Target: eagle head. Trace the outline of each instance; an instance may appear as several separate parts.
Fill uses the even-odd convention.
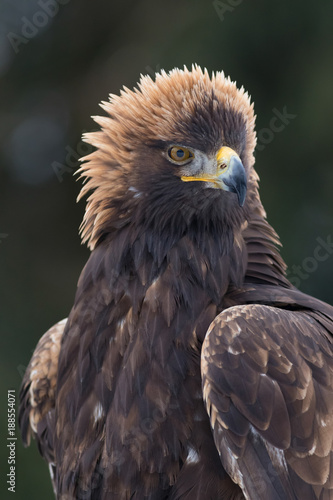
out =
[[[253,153],[256,141],[254,129],[255,118],[250,98],[243,88],[237,89],[236,85],[220,71],[210,77],[207,71],[193,65],[192,71],[175,69],[168,74],[163,71],[153,80],[148,76],[142,76],[137,88],[131,90],[124,88],[119,95],[110,95],[110,102],[102,102],[101,106],[107,113],[106,117],[93,117],[101,127],[100,131],[84,135],[84,140],[98,149],[86,157],[79,171],[86,181],[79,198],[91,191],[81,229],[83,239],[93,249],[103,237],[128,224],[161,229],[167,226],[177,227],[179,232],[195,221],[197,225],[202,221],[215,220],[222,224],[240,225],[246,216],[247,202],[247,183],[256,183]]]

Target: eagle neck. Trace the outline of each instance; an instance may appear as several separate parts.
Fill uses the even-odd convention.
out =
[[[181,307],[187,306],[193,315],[193,309],[190,297],[195,294],[195,290],[201,290],[209,302],[219,306],[229,286],[240,286],[245,274],[247,253],[240,229],[224,225],[218,221],[203,224],[200,220],[194,220],[186,227],[180,223],[167,228],[154,226],[150,227],[125,227],[113,234],[109,240],[105,240],[94,252],[104,254],[105,270],[110,287],[110,291],[117,290],[121,293],[128,293],[127,289],[130,284],[136,283],[135,310],[139,310],[141,301],[147,300],[147,294],[151,293],[151,287],[162,286],[176,304]]]

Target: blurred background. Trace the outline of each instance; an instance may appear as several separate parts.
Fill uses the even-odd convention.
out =
[[[133,87],[142,73],[151,75],[163,68],[167,70],[196,62],[209,70],[223,70],[249,91],[255,103],[257,118],[258,146],[256,152],[256,167],[261,179],[261,196],[270,221],[283,241],[282,254],[289,266],[289,275],[292,282],[306,292],[333,304],[333,166],[332,162],[333,100],[333,1],[323,1],[316,5],[310,0],[268,2],[263,0],[181,1],[156,2],[152,0],[119,1],[95,0],[0,0],[0,138],[1,144],[0,169],[1,355],[0,382],[2,409],[0,419],[4,437],[1,448],[1,498],[11,498],[3,479],[8,470],[8,450],[5,446],[7,389],[15,389],[17,398],[22,376],[38,339],[52,324],[67,316],[72,304],[78,277],[88,255],[88,250],[80,244],[78,231],[85,205],[75,201],[81,186],[72,176],[78,165],[78,158],[89,152],[89,147],[81,142],[81,132],[97,129],[90,116],[102,112],[97,104],[111,93],[118,93],[122,85]],[[17,431],[16,499],[47,499],[53,497],[46,464],[40,459],[35,443],[26,451],[22,445]]]

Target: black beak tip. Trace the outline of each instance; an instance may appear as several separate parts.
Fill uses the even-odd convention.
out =
[[[247,186],[246,183],[242,184],[238,186],[237,185],[236,191],[238,199],[239,206],[242,207],[243,207],[245,202],[247,190]]]
[[[235,156],[231,158],[230,169],[231,167],[231,175],[227,178],[224,179],[224,183],[229,187],[229,190],[237,194],[238,202],[240,207],[243,207],[245,202],[247,190],[247,182],[246,173],[244,167],[242,163],[238,157]]]

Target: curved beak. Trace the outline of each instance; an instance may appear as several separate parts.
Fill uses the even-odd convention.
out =
[[[221,188],[227,191],[230,191],[236,193],[238,198],[238,202],[241,207],[244,205],[247,189],[247,182],[245,170],[243,165],[238,155],[235,153],[230,156],[229,162],[226,170],[221,173],[218,177],[221,183]]]
[[[237,193],[238,202],[241,207],[244,205],[247,188],[247,181],[244,167],[237,153],[232,149],[228,147],[223,147],[217,152],[215,165],[216,171],[212,174],[206,171],[204,171],[195,177],[187,176],[182,176],[181,179],[186,182],[195,181],[207,182],[211,184],[213,188],[221,189],[232,192]]]

